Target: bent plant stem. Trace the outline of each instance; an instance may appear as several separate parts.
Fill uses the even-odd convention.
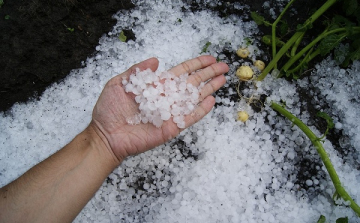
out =
[[[282,11],[281,13],[272,25],[272,55],[274,59],[276,55],[276,28],[277,24],[278,24],[285,13],[295,0],[291,0]],[[277,64],[275,64],[274,66],[275,70],[277,68]]]
[[[287,118],[294,124],[298,126],[306,135],[310,140],[317,150],[329,174],[337,193],[346,201],[350,202],[350,206],[356,214],[360,217],[360,207],[356,203],[350,196],[346,191],[342,185],[338,176],[319,138],[311,131],[307,125],[306,125],[299,119],[284,108],[280,105],[274,102],[272,102],[270,106],[272,108],[276,111],[283,115]]]
[[[257,79],[259,81],[263,80],[267,75],[277,64],[277,63],[281,58],[294,43],[298,40],[307,29],[311,27],[312,23],[318,18],[330,7],[334,4],[335,4],[337,0],[327,0],[314,14],[307,19],[302,27],[304,28],[302,29],[301,29],[292,36],[287,42],[279,51]]]

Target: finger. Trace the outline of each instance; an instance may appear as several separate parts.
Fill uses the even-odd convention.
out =
[[[215,103],[215,99],[214,97],[210,95],[211,96],[206,97],[193,112],[185,117],[185,128],[186,128],[194,124],[204,117],[204,116],[210,112],[213,107]]]
[[[135,73],[137,68],[141,70],[139,71],[145,70],[149,68],[153,71],[156,71],[159,65],[159,63],[158,59],[153,57],[154,58],[150,58],[139,63],[134,65],[131,67],[126,71],[120,75],[118,75],[124,77],[128,78],[131,74]]]
[[[190,83],[195,86],[198,86],[202,83],[200,82],[205,82],[215,77],[223,74],[229,71],[229,68],[227,64],[223,63],[214,63],[216,64],[212,64],[209,66],[190,75],[188,79],[188,83]]]
[[[208,55],[204,55],[190,60],[188,60],[176,66],[168,71],[178,76],[182,74],[189,73],[189,74],[195,71],[206,67],[212,64],[216,63],[216,59],[213,57]]]
[[[199,101],[203,101],[206,97],[212,94],[219,89],[226,83],[226,79],[224,75],[219,75],[221,76],[217,76],[211,80],[207,83],[205,85],[201,90],[199,97]]]

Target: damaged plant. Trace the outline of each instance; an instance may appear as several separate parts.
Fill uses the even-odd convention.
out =
[[[267,35],[262,38],[264,43],[271,45],[272,53],[272,59],[258,78],[259,82],[264,79],[268,73],[273,72],[277,77],[281,77],[285,76],[295,78],[299,78],[304,70],[307,69],[309,62],[320,54],[323,58],[335,49],[335,60],[344,67],[348,66],[351,62],[360,59],[360,8],[356,0],[328,0],[317,10],[302,24],[297,25],[296,31],[290,39],[284,40],[277,36],[278,31],[282,34],[287,31],[287,23],[281,19],[285,13],[295,0],[291,0],[286,6],[277,19],[272,23],[265,20],[265,18],[252,11],[251,15],[255,22],[259,25],[271,26],[272,29],[271,36]],[[333,6],[337,2],[341,2],[346,17],[340,15],[336,15],[322,22],[325,26],[325,29],[314,37],[311,41],[304,44],[304,39],[308,39],[307,32],[313,27],[313,23]],[[346,41],[345,49],[341,50],[337,48],[343,41]],[[278,62],[285,57],[286,62],[278,69]],[[278,23],[281,26],[277,27]]]
[[[360,208],[356,202],[350,196],[342,185],[335,169],[327,153],[322,144],[322,140],[326,135],[329,129],[334,127],[332,120],[326,113],[318,113],[318,116],[325,119],[327,122],[327,128],[323,136],[317,137],[310,128],[299,119],[288,111],[282,106],[272,101],[270,107],[284,116],[289,120],[295,125],[299,127],[310,140],[316,149],[330,177],[335,188],[335,192],[333,197],[335,200],[340,198],[344,200],[355,213],[360,217]]]

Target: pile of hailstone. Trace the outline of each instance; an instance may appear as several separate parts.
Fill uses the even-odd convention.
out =
[[[137,69],[135,74],[130,75],[129,80],[123,79],[122,83],[127,93],[131,92],[136,95],[135,100],[139,105],[140,114],[139,113],[133,117],[129,117],[127,120],[128,124],[151,123],[160,128],[163,122],[172,118],[179,128],[185,128],[185,124],[184,117],[192,112],[199,102],[199,95],[200,91],[204,85],[202,82],[198,88],[187,82],[189,75],[187,73],[177,76],[169,72],[160,72],[158,71],[154,72],[149,69],[141,71]]]

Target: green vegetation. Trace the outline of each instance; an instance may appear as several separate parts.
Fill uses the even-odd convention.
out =
[[[356,0],[328,0],[317,10],[302,24],[297,25],[296,31],[290,39],[284,40],[277,35],[278,31],[282,37],[288,30],[288,24],[281,19],[285,13],[295,0],[291,0],[286,6],[277,19],[272,23],[268,22],[261,16],[254,12],[251,15],[255,22],[259,25],[271,26],[272,30],[271,35],[265,35],[262,39],[265,44],[271,45],[272,53],[272,60],[257,79],[262,80],[273,70],[277,70],[279,60],[283,60],[286,55],[285,64],[275,73],[279,73],[278,77],[285,76],[295,78],[300,77],[303,71],[308,68],[308,63],[314,58],[319,55],[324,57],[334,50],[335,58],[339,64],[345,67],[349,65],[352,61],[360,59],[360,7]],[[309,39],[310,37],[306,36],[306,32],[312,28],[315,21],[320,17],[332,6],[337,2],[341,2],[346,17],[339,15],[334,15],[332,18],[328,18],[322,22],[326,28],[319,33],[307,45],[303,44],[303,39]],[[346,50],[341,50],[337,49],[340,43],[347,40]],[[298,49],[304,45],[303,49]]]
[[[299,119],[288,111],[282,106],[272,101],[270,107],[284,116],[301,129],[310,140],[316,149],[322,160],[329,174],[334,186],[336,191],[335,193],[335,197],[337,196],[341,198],[346,202],[349,202],[349,205],[359,217],[360,215],[360,208],[350,196],[346,191],[342,185],[338,176],[323,146],[321,140],[327,133],[328,130],[334,126],[330,117],[324,113],[320,113],[319,116],[325,118],[328,124],[328,128],[323,136],[319,138],[311,131],[307,125],[306,125]]]
[[[318,8],[303,24],[298,24],[291,37],[284,39],[291,33],[288,24],[283,18],[286,12],[296,0],[290,0],[284,9],[273,23],[266,21],[264,17],[254,12],[250,15],[258,25],[264,25],[271,28],[271,35],[264,35],[261,41],[272,47],[271,50],[272,59],[269,63],[263,70],[258,68],[261,73],[255,80],[259,81],[263,80],[270,72],[278,77],[290,77],[295,79],[299,78],[308,67],[309,62],[317,56],[325,57],[332,53],[339,66],[347,67],[353,61],[360,59],[360,4],[355,0],[325,0],[323,5]],[[323,112],[318,112],[317,116],[326,120],[327,127],[323,135],[319,137],[314,134],[302,121],[285,109],[286,105],[282,105],[272,102],[270,107],[288,119],[295,125],[299,127],[310,140],[316,149],[328,173],[335,188],[335,192],[333,196],[334,203],[340,203],[350,207],[360,218],[360,206],[352,199],[343,186],[331,161],[326,151],[323,146],[323,140],[329,132],[334,126],[332,118],[327,114]],[[340,15],[324,15],[335,3],[339,3],[343,10]],[[314,22],[320,18],[323,29],[318,27],[319,23],[315,24],[317,28],[310,35],[308,31],[313,28]],[[336,219],[336,223],[348,223],[348,217]],[[322,223],[326,223],[326,217],[321,215],[317,222]],[[245,58],[239,52],[236,53],[241,57]]]
[[[336,223],[348,223],[348,218],[346,217],[342,218],[340,218],[336,220]],[[322,214],[317,222],[318,223],[326,223],[326,217],[324,216]]]
[[[121,31],[119,35],[119,37],[118,37],[121,42],[126,42],[127,38],[125,34],[124,35],[124,31]]]
[[[317,222],[318,223],[326,223],[326,217],[322,215],[321,215]]]
[[[203,47],[201,52],[200,53],[200,54],[205,53],[207,52],[209,47],[211,44],[211,42],[207,42]]]
[[[2,0],[0,0],[0,8],[1,8],[3,4],[4,6],[4,1]]]

